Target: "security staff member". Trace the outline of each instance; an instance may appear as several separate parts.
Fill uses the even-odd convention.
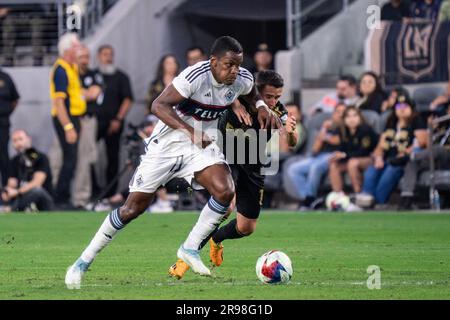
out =
[[[52,110],[51,112],[56,133],[62,150],[63,158],[63,164],[58,179],[56,188],[55,203],[59,209],[71,208],[70,197],[71,196],[70,189],[72,180],[76,166],[78,149],[78,138],[80,131],[80,117],[84,115],[87,107],[83,94],[76,62],[78,50],[82,47],[77,35],[73,33],[67,33],[60,38],[58,45],[58,49],[60,57],[55,63],[52,69],[50,85],[50,94],[52,101]]]
[[[9,157],[8,154],[9,133],[10,125],[10,116],[18,104],[19,96],[14,83],[8,74],[4,72],[0,69],[0,165],[1,185],[5,186],[7,182],[8,176]]]

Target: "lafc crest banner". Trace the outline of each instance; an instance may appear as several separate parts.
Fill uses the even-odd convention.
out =
[[[384,78],[386,85],[423,83],[426,82],[445,82],[449,80],[450,38],[450,22],[435,23],[413,22],[408,23],[392,22],[383,22],[381,29],[371,32],[366,49],[367,63],[369,68],[375,71]]]

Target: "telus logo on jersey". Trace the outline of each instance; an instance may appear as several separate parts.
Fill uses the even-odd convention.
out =
[[[225,111],[226,110],[220,111],[213,111],[207,110],[200,108],[196,108],[194,113],[192,116],[197,119],[206,120],[215,120],[219,118]]]
[[[229,105],[223,106],[211,105],[203,104],[199,102],[192,99],[187,99],[177,106],[177,110],[181,112],[182,114],[187,116],[191,116],[195,119],[201,121],[210,121],[217,120],[229,107]]]

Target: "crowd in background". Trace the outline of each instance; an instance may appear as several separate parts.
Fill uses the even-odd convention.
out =
[[[413,19],[417,21],[420,20],[426,22],[434,22],[450,20],[450,0],[391,0],[382,7],[381,16],[381,20],[394,21],[409,21]]]
[[[435,128],[434,137],[428,137],[427,121],[431,118],[450,114],[450,81],[446,93],[433,98],[427,110],[417,110],[415,102],[407,90],[401,86],[385,89],[378,74],[368,71],[356,78],[352,75],[342,75],[336,83],[336,90],[326,95],[310,108],[304,108],[292,102],[285,103],[288,113],[297,119],[298,144],[293,148],[281,145],[276,147],[280,157],[280,173],[266,178],[267,192],[265,207],[272,207],[272,194],[284,186],[291,199],[297,201],[299,210],[319,209],[323,204],[325,194],[331,190],[351,194],[360,207],[385,207],[394,192],[399,189],[402,199],[398,201],[403,209],[411,209],[414,204],[418,173],[429,168],[429,149],[433,153],[438,169],[450,169],[450,128],[447,122]],[[18,91],[10,77],[0,69],[0,167],[2,179],[1,202],[6,210],[40,210],[89,208],[93,200],[105,199],[102,204],[110,206],[124,202],[128,190],[118,190],[119,159],[124,123],[133,102],[132,88],[128,75],[114,65],[114,48],[109,45],[100,46],[94,56],[99,68],[89,69],[94,55],[79,41],[75,34],[66,34],[58,42],[59,59],[55,62],[50,76],[52,105],[51,116],[62,153],[62,163],[58,172],[53,172],[47,155],[34,148],[31,137],[25,130],[15,130],[9,138],[9,119],[20,98]],[[431,0],[411,1],[393,0],[382,7],[382,20],[397,20],[419,18],[435,21],[450,16],[448,1]],[[150,111],[151,104],[179,73],[184,67],[173,54],[167,54],[160,59],[154,79],[149,85],[147,99],[148,117],[139,127],[140,138],[150,137],[157,119]],[[267,44],[263,43],[256,48],[251,65],[245,66],[255,75],[260,71],[273,69],[273,56]],[[171,212],[174,206],[169,200],[166,189],[161,189],[151,211]],[[186,64],[190,66],[209,57],[201,47],[195,46],[186,50]],[[99,160],[98,143],[102,139],[106,145],[107,172],[96,172],[95,163]],[[106,177],[107,190],[98,185],[99,174]],[[8,160],[8,146],[9,140],[17,154]],[[426,149],[430,139],[433,144],[432,148]],[[318,131],[312,127],[315,122]]]

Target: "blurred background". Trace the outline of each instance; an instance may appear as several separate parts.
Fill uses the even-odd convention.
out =
[[[362,111],[366,121],[379,135],[385,132],[388,119],[398,102],[398,96],[407,94],[423,121],[423,126],[412,127],[412,135],[418,129],[427,130],[427,121],[448,115],[449,87],[450,0],[392,0],[232,0],[224,1],[188,0],[0,0],[0,69],[10,76],[20,96],[16,110],[8,116],[10,121],[9,132],[24,128],[32,139],[34,147],[48,156],[55,185],[62,159],[51,118],[50,75],[58,54],[58,39],[68,31],[75,31],[90,52],[89,69],[102,71],[97,51],[103,44],[113,48],[115,68],[128,76],[131,93],[128,97],[132,102],[119,135],[119,165],[108,169],[107,139],[98,139],[98,154],[92,176],[95,182],[89,195],[76,203],[74,193],[71,201],[74,207],[85,208],[94,201],[102,201],[98,197],[117,173],[118,181],[105,197],[107,204],[119,202],[124,199],[118,196],[126,187],[133,172],[132,165],[119,174],[133,155],[130,149],[135,131],[129,124],[143,128],[152,126],[157,119],[149,118],[149,104],[165,86],[164,77],[174,76],[190,64],[190,53],[205,59],[214,40],[221,35],[231,35],[243,44],[245,57],[243,66],[255,74],[263,69],[273,69],[282,75],[285,82],[282,103],[298,106],[299,129],[302,138],[298,148],[281,153],[281,172],[276,176],[268,177],[265,207],[296,210],[305,205],[311,209],[324,207],[323,196],[330,191],[345,191],[352,196],[361,192],[348,175],[347,169],[343,169],[344,188],[334,187],[326,172],[318,175],[320,187],[310,195],[298,190],[298,183],[308,175],[288,170],[290,166],[315,155],[313,146],[326,121],[330,120],[337,104],[356,105]],[[415,208],[444,207],[450,204],[445,200],[450,186],[450,173],[445,165],[430,168],[423,165],[418,169],[413,191]],[[177,185],[160,197],[169,201],[173,209],[201,209],[202,197],[193,195]],[[433,145],[447,146],[447,140],[442,142],[449,122],[432,124],[431,129],[441,128],[445,132],[437,137],[431,130],[428,146],[418,146],[425,151]],[[386,203],[396,206],[406,194],[399,182]],[[369,89],[362,88],[366,71],[377,86]],[[437,205],[429,196],[437,190],[441,193]],[[9,157],[13,157],[18,151],[9,143]],[[169,54],[172,61],[161,60]],[[313,201],[321,199],[316,206],[311,207]],[[361,175],[366,168],[360,168]]]

